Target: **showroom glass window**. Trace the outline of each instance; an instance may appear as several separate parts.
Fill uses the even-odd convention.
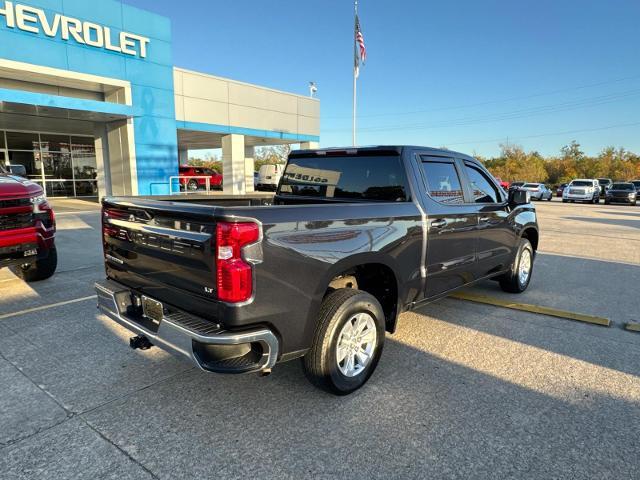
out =
[[[0,162],[11,164],[20,164],[25,166],[27,178],[43,186],[48,197],[97,196],[97,181],[96,155],[93,136],[74,136],[37,132],[0,131]]]

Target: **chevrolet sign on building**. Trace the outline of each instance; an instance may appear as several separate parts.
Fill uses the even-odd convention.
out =
[[[169,193],[171,177],[178,175],[179,161],[186,161],[188,149],[223,148],[224,190],[230,193],[249,192],[253,187],[253,154],[256,146],[298,142],[308,149],[319,142],[319,101],[315,99],[175,67],[172,61],[171,27],[169,19],[116,0],[38,0],[17,2],[0,0],[0,164],[23,164],[31,180],[43,185],[48,196],[156,195]]]
[[[64,40],[72,38],[78,43],[135,56],[146,57],[147,45],[151,39],[127,32],[119,32],[117,43],[113,41],[110,27],[54,13],[49,19],[45,10],[22,4],[14,4],[9,1],[4,1],[4,8],[0,8],[0,15],[5,17],[6,26],[37,34],[41,32],[50,37],[59,37]]]

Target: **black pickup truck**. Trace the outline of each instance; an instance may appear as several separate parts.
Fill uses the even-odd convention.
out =
[[[364,384],[378,365],[386,332],[394,332],[399,314],[484,279],[495,279],[507,292],[520,293],[529,285],[539,235],[535,209],[525,191],[505,192],[477,160],[456,152],[422,147],[396,146],[343,149],[300,150],[291,153],[276,195],[109,198],[103,199],[102,225],[106,279],[96,284],[99,306],[103,313],[138,335],[130,340],[133,348],[149,348],[152,344],[187,357],[203,370],[222,373],[269,372],[276,363],[302,357],[306,374],[315,385],[337,394],[348,394]]]

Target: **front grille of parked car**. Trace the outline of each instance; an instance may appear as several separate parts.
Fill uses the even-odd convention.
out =
[[[22,199],[0,200],[0,209],[7,208],[12,208],[19,207],[30,206],[31,203],[30,198],[22,198]]]
[[[571,188],[569,192],[570,194],[583,195],[585,194],[585,190],[583,189],[577,189]]]
[[[630,191],[626,191],[622,192],[623,191],[618,191],[616,192],[611,192],[614,197],[619,198],[625,198],[629,196],[629,194],[631,194],[634,192]]]
[[[3,231],[17,229],[31,227],[33,224],[33,213],[24,213],[26,214],[8,215],[0,215],[0,231]]]

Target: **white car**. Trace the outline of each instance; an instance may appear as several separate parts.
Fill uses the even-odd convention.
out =
[[[553,196],[552,192],[545,184],[539,183],[526,183],[518,188],[521,190],[525,190],[530,192],[530,198],[533,200],[544,200],[551,201]]]
[[[600,191],[601,193],[600,185],[597,179],[574,179],[564,190],[562,199],[563,203],[580,201],[579,202],[599,203],[600,199]]]

